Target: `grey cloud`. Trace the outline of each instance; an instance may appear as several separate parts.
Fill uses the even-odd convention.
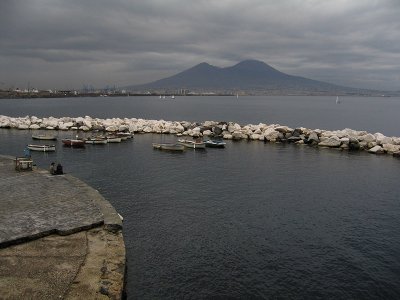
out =
[[[393,0],[338,1],[298,0],[269,1],[265,0],[236,1],[222,0],[217,1],[203,0],[190,2],[179,0],[162,1],[158,0],[139,1],[123,0],[108,1],[104,0],[29,0],[1,0],[0,9],[0,81],[10,84],[23,84],[30,72],[22,72],[21,63],[25,69],[35,69],[35,78],[41,86],[52,85],[80,86],[81,82],[89,82],[98,86],[114,83],[127,84],[143,83],[171,75],[204,61],[219,66],[228,66],[249,58],[262,60],[281,71],[339,84],[399,90],[400,48],[400,24],[397,20],[400,10],[400,2]],[[52,77],[48,73],[55,72],[60,68],[64,70],[63,74]]]

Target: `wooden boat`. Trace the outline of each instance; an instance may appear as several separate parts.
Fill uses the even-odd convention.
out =
[[[42,145],[30,144],[26,146],[28,149],[34,151],[49,152],[57,150],[55,145]]]
[[[106,138],[108,143],[120,143],[122,141],[121,137],[113,136],[107,136]]]
[[[206,146],[207,147],[220,148],[224,148],[226,144],[227,143],[221,140],[207,140],[205,141],[204,142]]]
[[[85,146],[85,141],[81,139],[63,139],[62,142],[65,145],[63,146],[67,146],[77,148],[81,148]]]
[[[90,137],[86,139],[85,138],[85,143],[90,144],[107,144],[107,138],[101,137]]]
[[[188,148],[199,149],[205,149],[205,143],[202,141],[197,141],[184,139],[180,139],[179,138],[178,143]]]
[[[120,132],[116,133],[117,138],[118,137],[121,137],[122,140],[130,139],[134,137],[132,136],[135,134],[128,132]]]
[[[154,143],[152,144],[153,148],[161,150],[172,151],[183,151],[185,150],[185,146],[180,144],[166,143]]]
[[[32,137],[32,139],[41,140],[55,140],[57,139],[56,135],[52,134],[33,134]]]

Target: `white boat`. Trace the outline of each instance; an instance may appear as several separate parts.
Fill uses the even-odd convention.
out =
[[[56,135],[52,134],[41,134],[37,133],[32,135],[32,139],[43,140],[55,140],[57,139]]]
[[[119,137],[123,140],[129,139],[133,138],[134,133],[126,132],[118,132],[117,131],[116,136]]]
[[[202,141],[198,141],[183,139],[178,139],[178,143],[182,145],[183,145],[188,148],[199,149],[205,149],[205,143]]]
[[[115,136],[107,136],[107,142],[110,143],[120,143],[122,141],[121,137]]]
[[[47,152],[55,151],[56,150],[56,146],[54,145],[42,145],[30,144],[26,146],[28,147],[27,148],[32,151],[36,151]]]
[[[340,104],[340,101],[338,95],[336,98],[336,104]]]
[[[165,143],[153,143],[152,145],[154,149],[164,150],[169,151],[183,151],[185,150],[185,146],[181,144]]]
[[[204,142],[206,146],[206,147],[219,148],[224,148],[226,144],[224,141],[220,140],[208,140],[204,141]]]
[[[90,137],[85,140],[85,143],[90,144],[107,144],[107,139],[102,137]]]
[[[175,96],[173,95],[172,94],[171,99],[175,99]]]

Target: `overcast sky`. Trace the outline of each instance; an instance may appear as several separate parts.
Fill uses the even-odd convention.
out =
[[[231,66],[245,59],[258,59],[283,72],[342,85],[365,88],[395,90],[400,90],[400,0],[198,0],[194,1],[170,0],[0,0],[0,88],[33,86],[38,88],[79,89],[85,84],[96,87],[119,86],[144,83],[173,75],[202,62],[221,67]]]

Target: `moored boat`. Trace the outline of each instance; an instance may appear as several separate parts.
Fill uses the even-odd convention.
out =
[[[154,143],[152,144],[153,148],[161,150],[174,151],[183,151],[185,150],[185,146],[181,144],[167,143]]]
[[[85,138],[85,143],[90,144],[107,144],[107,138],[101,137],[90,137],[86,139]]]
[[[219,148],[224,148],[226,144],[227,143],[221,140],[207,140],[205,141],[204,142],[206,146],[206,147]]]
[[[117,138],[118,137],[121,137],[122,140],[130,139],[134,137],[132,136],[135,134],[128,132],[120,132],[116,133]]]
[[[122,141],[121,137],[113,136],[107,136],[106,138],[108,143],[120,143]]]
[[[57,139],[56,135],[52,134],[41,134],[37,133],[32,135],[32,139],[41,140],[55,140]]]
[[[81,148],[85,146],[85,141],[81,139],[63,139],[62,142],[65,145],[63,146],[67,146],[77,148]]]
[[[28,144],[27,147],[30,150],[34,151],[49,152],[57,150],[55,145],[44,145]]]
[[[202,141],[197,141],[184,139],[180,139],[179,138],[178,143],[188,148],[199,149],[204,149],[205,147],[205,143]]]

